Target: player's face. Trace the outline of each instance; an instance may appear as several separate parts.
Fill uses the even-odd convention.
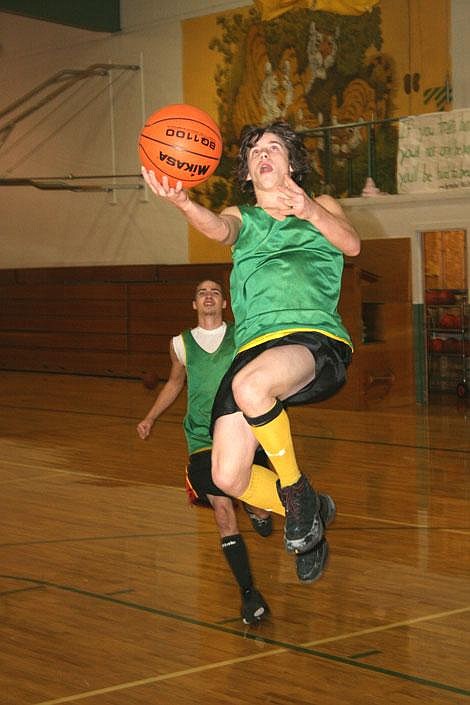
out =
[[[221,313],[226,306],[226,302],[224,298],[219,284],[210,280],[207,280],[200,283],[196,289],[193,307],[200,313]]]
[[[284,177],[290,173],[288,151],[281,138],[273,133],[267,132],[262,135],[258,141],[250,150],[248,154],[248,178],[252,180],[255,189],[268,190],[275,188],[283,184]]]

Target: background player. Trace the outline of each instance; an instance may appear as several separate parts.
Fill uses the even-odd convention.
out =
[[[220,534],[222,550],[240,589],[242,600],[242,618],[246,624],[258,621],[268,614],[268,606],[261,594],[254,586],[246,545],[239,531],[233,501],[214,485],[211,475],[211,450],[212,440],[209,434],[210,419],[213,399],[221,378],[229,366],[234,354],[233,324],[223,322],[223,311],[227,306],[220,283],[207,279],[197,285],[193,302],[193,307],[197,314],[197,328],[184,331],[170,341],[171,370],[169,377],[146,416],[137,426],[138,435],[144,440],[148,437],[156,420],[178,397],[187,379],[188,387],[187,412],[184,421],[184,430],[189,453],[186,482],[189,497],[192,503],[210,506],[214,509],[214,516]],[[253,509],[245,506],[254,528],[261,536],[268,536],[272,531],[272,518],[267,511]],[[268,465],[266,457],[260,450],[257,460]]]

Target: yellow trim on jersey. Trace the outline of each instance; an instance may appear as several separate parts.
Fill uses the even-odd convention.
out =
[[[265,342],[283,337],[298,332],[318,332],[330,338],[337,340],[346,344],[353,350],[353,348],[349,341],[318,328],[295,328],[291,329],[286,329],[262,335],[247,343],[239,348],[238,353],[245,351]]]
[[[197,448],[199,449],[195,450],[190,454],[191,456],[205,451],[212,450],[212,446],[206,446],[208,447]]]

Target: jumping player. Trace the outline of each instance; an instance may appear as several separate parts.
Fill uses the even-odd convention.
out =
[[[213,416],[214,427],[212,469],[214,482],[228,494],[238,497],[252,505],[272,509],[279,497],[286,513],[284,536],[286,549],[298,555],[297,571],[313,580],[321,575],[328,556],[328,546],[323,532],[328,521],[322,514],[322,499],[298,467],[285,406],[323,400],[334,394],[344,383],[352,349],[351,341],[337,311],[343,267],[343,255],[358,255],[361,240],[338,202],[327,194],[312,199],[299,185],[309,169],[308,155],[300,137],[286,123],[278,122],[264,127],[248,126],[241,135],[237,175],[239,183],[253,188],[255,204],[251,206],[231,206],[216,214],[192,200],[179,182],[171,189],[165,176],[160,184],[153,172],[143,171],[143,176],[154,193],[174,204],[191,224],[211,239],[232,246],[231,300],[235,318],[237,355],[222,382],[214,403]],[[259,443],[264,448],[278,477],[260,467],[252,468],[252,458]],[[328,516],[334,515],[334,502],[327,496]]]

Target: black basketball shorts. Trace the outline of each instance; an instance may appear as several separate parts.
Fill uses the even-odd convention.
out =
[[[332,396],[342,387],[346,380],[346,370],[351,361],[352,353],[351,348],[347,344],[317,332],[311,331],[293,333],[280,338],[270,340],[243,351],[236,356],[227,372],[222,379],[213,404],[211,424],[211,434],[216,420],[221,416],[239,411],[232,392],[232,381],[236,374],[246,365],[261,353],[271,348],[286,345],[303,345],[309,349],[315,360],[315,378],[300,390],[288,398],[282,401],[285,407],[317,402],[322,401]]]

